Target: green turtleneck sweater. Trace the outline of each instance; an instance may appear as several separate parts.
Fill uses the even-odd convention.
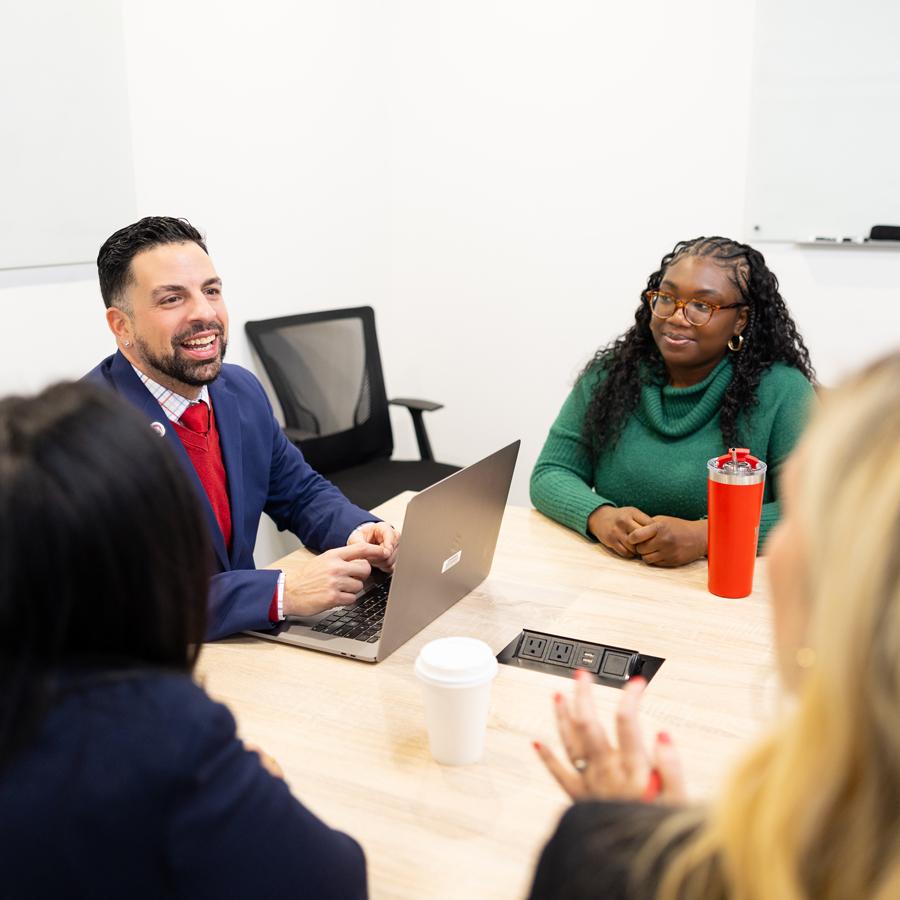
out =
[[[707,461],[726,452],[720,428],[720,405],[733,373],[730,357],[725,357],[703,382],[684,388],[645,383],[637,408],[629,415],[617,444],[594,461],[582,433],[585,413],[598,376],[589,374],[575,385],[552,427],[532,474],[530,488],[532,502],[539,511],[580,533],[588,536],[587,521],[593,511],[603,504],[637,507],[649,515],[666,515],[697,521],[707,514]],[[760,549],[769,530],[779,518],[779,469],[801,435],[814,394],[813,388],[800,371],[779,362],[762,375],[757,394],[759,402],[737,425],[752,454],[768,463],[759,539]]]

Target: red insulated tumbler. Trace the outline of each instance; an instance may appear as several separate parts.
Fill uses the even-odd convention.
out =
[[[708,460],[708,590],[717,596],[729,598],[742,598],[751,594],[765,479],[766,464],[752,456],[747,448],[731,448],[728,454]]]

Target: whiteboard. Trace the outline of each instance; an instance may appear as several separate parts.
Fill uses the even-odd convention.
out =
[[[864,237],[875,223],[900,225],[900,52],[900,2],[894,0],[757,0],[757,13],[746,210],[746,233],[749,240],[805,241],[819,237]]]
[[[135,201],[121,0],[48,0],[32,3],[21,0],[0,0],[0,269],[80,263],[95,260],[101,244],[112,232],[135,219]]]

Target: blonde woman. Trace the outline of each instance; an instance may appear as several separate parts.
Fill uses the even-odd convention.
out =
[[[888,900],[900,897],[900,352],[876,364],[830,396],[784,471],[785,510],[767,545],[777,661],[784,687],[796,696],[793,711],[774,733],[755,747],[731,777],[721,797],[707,811],[678,808],[685,796],[676,752],[664,733],[649,752],[639,738],[637,705],[644,685],[638,680],[626,689],[617,721],[617,741],[606,735],[590,702],[589,685],[579,681],[573,705],[558,705],[560,732],[570,760],[579,760],[579,771],[562,762],[547,748],[536,744],[540,757],[573,799],[583,800],[568,811],[541,856],[531,898],[653,898],[657,900]],[[660,776],[658,803],[639,803],[654,769]]]

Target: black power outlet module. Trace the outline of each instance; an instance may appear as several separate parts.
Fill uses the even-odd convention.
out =
[[[524,629],[497,656],[498,662],[533,669],[572,678],[578,670],[586,670],[598,683],[621,688],[632,677],[639,674],[649,682],[664,662],[663,658],[645,655],[629,649],[592,642],[586,642],[551,634]]]

